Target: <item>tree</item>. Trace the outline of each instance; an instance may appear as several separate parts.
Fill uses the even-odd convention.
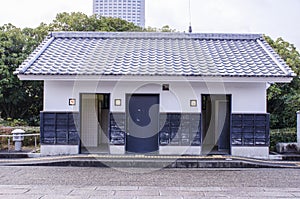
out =
[[[89,17],[82,13],[79,12],[75,13],[59,13],[50,25],[42,23],[35,29],[29,28],[20,29],[10,24],[4,25],[0,27],[0,113],[3,118],[24,119],[32,124],[36,124],[37,119],[42,108],[43,104],[43,82],[39,81],[20,81],[13,73],[16,69],[47,35],[49,31],[144,31],[144,29],[126,21],[121,19],[101,17],[94,15]]]
[[[287,42],[280,38],[275,41],[273,41],[270,37],[266,36],[265,37],[266,40],[270,45],[292,69],[297,75],[292,81],[290,84],[283,84],[277,83],[272,85],[268,90],[268,111],[271,115],[271,128],[279,128],[296,127],[296,111],[300,110],[300,55],[294,45]]]
[[[157,29],[159,28],[148,27],[145,29],[144,30],[144,31],[149,32],[176,32],[176,30],[175,29],[171,29],[168,25],[167,25],[163,26],[164,27]]]
[[[22,30],[16,27],[11,24],[8,24],[0,27],[0,111],[5,118],[28,118],[33,119],[32,114],[37,112],[35,111],[41,108],[42,91],[42,87],[40,82],[19,81],[16,76],[12,75],[15,70],[35,47],[37,46],[40,41],[35,37],[31,36],[34,35],[33,29],[26,29]]]
[[[49,30],[52,31],[114,31],[118,32],[129,31],[140,31],[144,30],[140,27],[134,24],[118,18],[106,17],[95,15],[90,16],[90,17],[83,13],[79,12],[73,12],[69,14],[70,13],[63,12],[65,13],[59,13],[53,21],[49,26]]]

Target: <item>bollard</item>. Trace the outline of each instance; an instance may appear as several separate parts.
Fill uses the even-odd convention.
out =
[[[300,111],[298,111],[297,114],[297,142],[299,146],[300,144]]]
[[[22,149],[22,141],[24,140],[24,136],[23,136],[25,132],[24,130],[20,129],[16,129],[12,131],[13,136],[13,140],[15,143],[15,150],[17,151],[21,151]]]

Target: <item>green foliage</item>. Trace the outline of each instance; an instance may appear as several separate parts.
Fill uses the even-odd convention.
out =
[[[157,28],[149,27],[144,30],[144,31],[149,32],[176,32],[176,30],[175,29],[171,29],[168,25],[166,25],[161,28]]]
[[[27,133],[25,134],[40,134],[40,128],[38,127],[19,127],[22,129]],[[23,146],[35,146],[35,136],[27,136],[29,137],[24,137],[23,143],[22,141]],[[40,142],[40,136],[37,136],[36,139],[38,145]]]
[[[31,35],[36,35],[33,29],[26,29],[22,30],[10,24],[8,24],[0,27],[0,108],[1,116],[5,118],[26,118],[30,119],[31,115],[36,113],[37,109],[41,110],[42,98],[42,92],[43,88],[41,82],[20,81],[13,73],[15,70],[35,47],[41,42]]]
[[[271,128],[281,128],[296,127],[296,111],[300,110],[300,55],[294,45],[287,42],[280,38],[274,41],[269,37],[265,36],[266,41],[270,44],[273,48],[286,62],[293,70],[297,75],[292,81],[290,84],[282,83],[277,83],[272,85],[268,90],[268,94],[267,98],[268,102],[268,111],[271,115]]]
[[[39,81],[20,81],[13,73],[16,69],[41,42],[50,31],[144,31],[144,29],[126,21],[121,19],[101,17],[94,15],[89,17],[82,13],[79,12],[75,13],[59,13],[50,25],[42,23],[35,29],[29,28],[20,29],[11,24],[7,24],[0,27],[0,117],[16,119],[21,118],[31,125],[38,125],[39,117],[39,113],[42,109],[43,103],[43,82]]]
[[[296,129],[294,128],[288,128],[284,129],[274,129],[270,131],[270,151],[275,151],[276,147],[276,144],[280,142],[286,143],[293,142],[297,142],[297,136]]]
[[[0,126],[14,127],[21,126],[27,126],[28,124],[25,120],[21,119],[16,119],[8,118],[5,120],[0,120]]]
[[[22,142],[22,146],[26,147],[27,145],[27,147],[30,146],[35,146],[35,136],[27,136],[29,137],[24,137],[24,140]],[[36,142],[38,146],[40,142],[40,136],[36,136]],[[34,132],[38,134],[40,133],[38,132]]]
[[[95,15],[90,16],[90,17],[83,13],[79,12],[73,12],[69,14],[69,13],[64,12],[57,15],[55,20],[49,26],[49,30],[52,31],[114,31],[118,32],[127,31],[142,31],[142,28],[134,24],[118,18],[106,17],[99,16]]]

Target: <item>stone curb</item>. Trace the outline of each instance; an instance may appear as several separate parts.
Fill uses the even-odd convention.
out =
[[[90,155],[84,156],[66,156],[44,157],[35,158],[13,159],[0,159],[0,166],[63,166],[86,167],[100,167],[133,168],[291,168],[300,169],[300,162],[284,161],[275,161],[254,159],[248,158],[236,157],[216,156],[218,157],[208,156],[199,157],[187,156],[189,157],[181,156],[153,156],[149,157],[139,156],[129,156],[125,157],[113,156],[104,156]]]

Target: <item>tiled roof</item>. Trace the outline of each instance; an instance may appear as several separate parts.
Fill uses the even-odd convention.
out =
[[[270,77],[293,77],[294,73],[266,42],[260,34],[211,34],[167,33],[149,33],[121,32],[117,33],[105,32],[53,32],[44,41],[20,66],[14,74],[29,75],[137,75],[141,76],[145,75],[156,76],[225,76]]]

